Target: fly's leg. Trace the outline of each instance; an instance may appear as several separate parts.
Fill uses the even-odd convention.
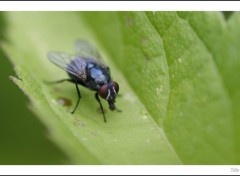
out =
[[[43,81],[47,84],[56,84],[61,83],[67,81],[73,83],[75,83],[76,88],[78,97],[77,104],[76,104],[74,109],[71,113],[73,114],[76,110],[78,106],[79,102],[81,98],[81,95],[77,84],[77,80],[69,79],[60,79],[62,80],[54,81],[50,81],[52,82],[47,81]]]
[[[60,79],[62,80],[52,81],[44,81],[44,83],[49,84],[56,84],[61,83],[66,81],[70,82],[75,83],[75,81],[71,79]]]
[[[75,84],[77,92],[78,97],[77,104],[76,104],[74,109],[71,113],[73,114],[76,110],[78,106],[79,102],[81,98],[80,90],[79,89],[77,84],[77,80],[73,81],[75,82]]]
[[[96,92],[95,97],[99,104],[102,112],[103,114],[105,124],[106,123],[106,119],[105,115],[102,104],[101,103],[100,99],[98,95],[98,92],[97,94]]]

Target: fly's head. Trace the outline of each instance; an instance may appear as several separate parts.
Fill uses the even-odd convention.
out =
[[[112,81],[111,82],[106,84],[102,85],[98,91],[99,96],[102,98],[107,100],[109,105],[110,110],[112,110],[112,111],[116,109],[115,104],[114,106],[115,99],[117,96],[119,90],[119,86],[116,82]]]

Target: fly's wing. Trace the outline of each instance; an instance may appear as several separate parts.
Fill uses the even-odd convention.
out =
[[[79,57],[80,56],[88,58],[96,59],[100,61],[101,60],[101,56],[97,49],[92,45],[88,42],[84,40],[78,39],[75,43],[75,47],[76,53]]]
[[[82,57],[87,58],[91,60],[94,60],[96,64],[101,65],[101,66],[106,67],[106,66],[100,54],[96,48],[91,44],[88,42],[84,40],[79,39],[79,40],[76,41],[75,44],[76,55]]]
[[[86,67],[87,63],[86,59],[76,56],[71,56],[65,53],[57,52],[49,52],[48,55],[49,60],[56,65],[67,72],[75,76],[84,81],[85,79],[86,81]]]
[[[106,69],[110,77],[110,71],[109,67],[107,67],[102,58],[100,54],[96,48],[91,44],[88,42],[84,40],[78,39],[75,43],[75,45],[76,55],[84,58],[88,58],[86,60],[93,62],[102,67]]]

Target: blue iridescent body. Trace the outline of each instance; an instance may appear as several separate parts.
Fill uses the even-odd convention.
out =
[[[89,63],[87,59],[86,60],[87,62],[85,68],[85,72],[87,76],[85,80],[83,80],[76,76],[70,73],[68,73],[69,75],[72,79],[76,79],[78,83],[84,86],[85,87],[89,88],[91,90],[98,91],[102,85],[106,84],[111,82],[111,78],[108,69],[104,68],[93,62],[92,63],[89,59]],[[73,62],[82,62],[82,59],[78,59],[78,58],[74,60],[70,63],[70,65],[75,64],[77,64]]]

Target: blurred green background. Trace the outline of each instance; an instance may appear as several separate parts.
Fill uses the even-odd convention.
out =
[[[46,129],[38,119],[28,108],[29,103],[28,99],[22,92],[13,82],[8,79],[10,75],[16,76],[13,70],[13,66],[10,62],[0,47],[0,83],[1,87],[0,96],[0,152],[0,164],[5,165],[48,164],[65,164],[69,163],[67,158],[48,138]],[[0,41],[4,40],[4,33],[5,27],[4,16],[4,12],[0,12]],[[21,132],[21,135],[18,134]]]
[[[11,75],[15,75],[11,64],[5,55],[0,50],[1,66],[1,84],[0,82],[1,88],[0,96],[1,98],[0,105],[1,109],[0,114],[0,157],[0,164],[67,164],[67,159],[61,151],[48,139],[46,130],[42,124],[28,108],[28,104],[29,102],[27,98],[21,91],[8,77]],[[17,97],[17,101],[12,97]],[[18,134],[21,132],[21,135]]]

